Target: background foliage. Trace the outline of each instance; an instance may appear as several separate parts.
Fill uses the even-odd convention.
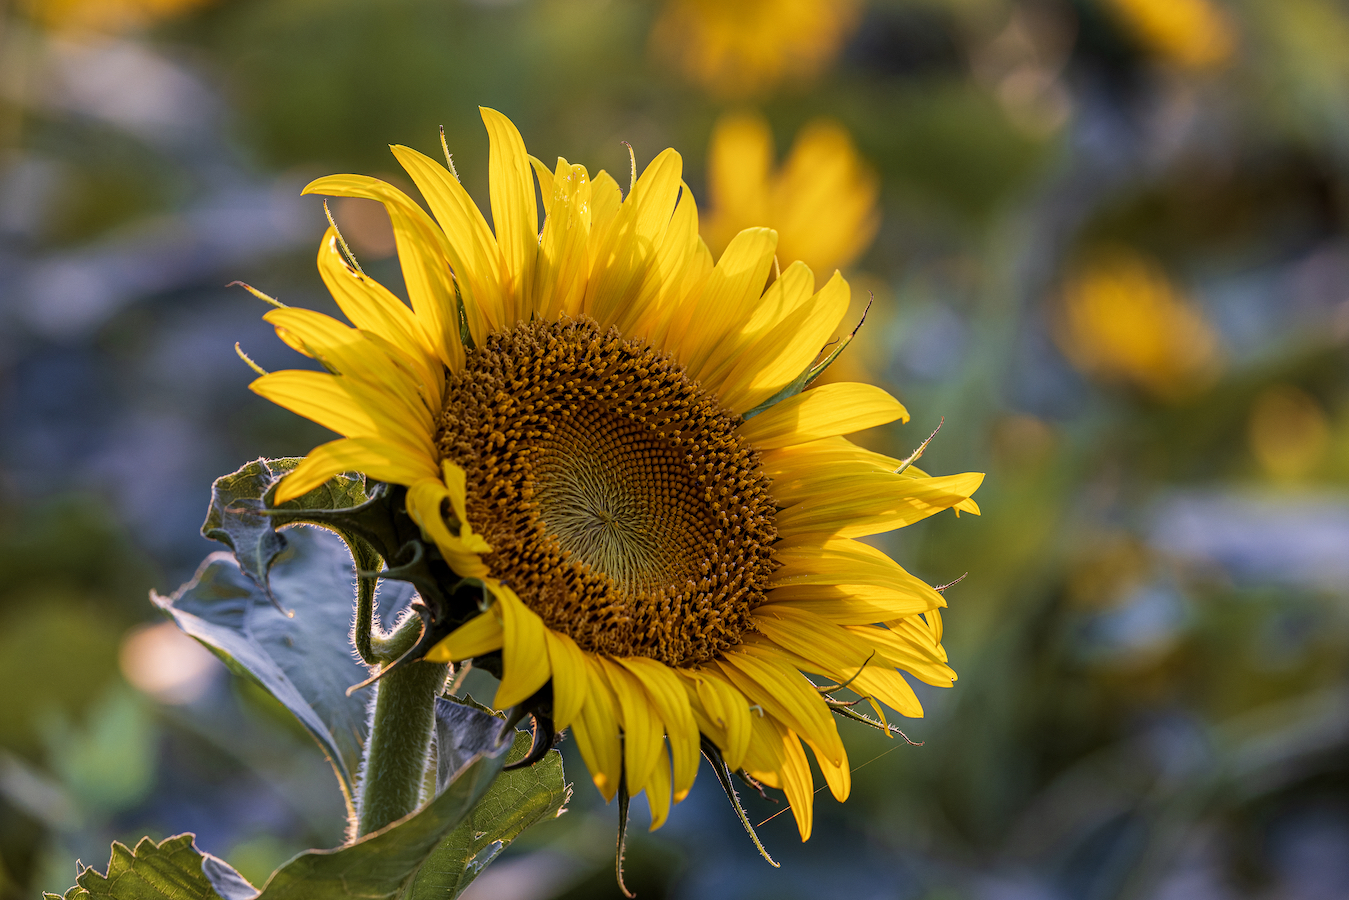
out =
[[[917,686],[929,716],[906,726],[919,748],[844,728],[857,773],[847,805],[818,796],[816,837],[799,846],[786,815],[760,829],[783,870],[760,862],[707,772],[661,832],[631,839],[628,881],[642,897],[1329,898],[1349,894],[1349,359],[1349,7],[1339,0],[877,0],[835,4],[629,0],[29,0],[0,7],[0,743],[0,898],[67,889],[75,857],[102,866],[109,840],[196,832],[198,845],[256,880],[300,849],[339,842],[343,799],[316,743],[265,695],[157,617],[146,592],[170,593],[212,548],[198,533],[212,478],[258,456],[295,456],[325,436],[249,393],[235,340],[267,369],[293,364],[236,277],[296,305],[333,310],[312,266],[323,212],[298,190],[310,177],[340,171],[399,176],[386,144],[399,141],[436,155],[441,124],[469,192],[486,201],[486,145],[475,107],[493,105],[514,118],[533,153],[625,173],[629,141],[643,164],[667,145],[679,148],[700,206],[710,212],[708,143],[721,113],[761,111],[783,159],[803,126],[824,115],[844,129],[878,182],[879,231],[847,269],[860,303],[875,293],[867,324],[838,367],[887,385],[914,412],[914,422],[865,437],[901,457],[946,419],[923,464],[934,471],[987,470],[981,518],[940,516],[886,540],[903,564],[936,584],[970,574],[947,594],[946,643],[961,680],[948,693]],[[612,810],[574,774],[578,789],[564,818],[529,830],[467,895],[503,898],[598,897],[611,890]],[[386,219],[359,200],[333,207],[368,271],[397,285]]]

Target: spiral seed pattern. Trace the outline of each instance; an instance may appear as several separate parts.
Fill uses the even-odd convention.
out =
[[[550,628],[571,636],[583,650],[617,656],[645,655],[675,667],[703,662],[741,641],[771,573],[775,507],[754,451],[734,434],[740,418],[723,411],[673,359],[639,341],[600,331],[592,320],[520,323],[513,331],[491,335],[483,347],[469,352],[464,372],[451,376],[438,439],[439,452],[467,470],[469,520],[494,548],[487,561],[494,575],[510,585]]]

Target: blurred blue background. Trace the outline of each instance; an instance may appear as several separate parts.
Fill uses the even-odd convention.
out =
[[[341,799],[320,750],[270,701],[152,615],[146,592],[173,590],[214,547],[198,535],[212,479],[257,456],[301,455],[325,433],[251,395],[235,341],[268,370],[292,361],[236,278],[292,304],[334,311],[313,267],[323,208],[298,190],[319,174],[362,171],[406,185],[386,145],[403,142],[436,156],[442,124],[463,182],[486,209],[486,145],[478,104],[509,114],[534,154],[626,173],[628,140],[642,166],[667,145],[679,148],[712,245],[746,224],[769,224],[820,273],[842,265],[854,287],[853,323],[874,295],[866,325],[834,376],[878,381],[907,403],[914,420],[862,439],[903,457],[945,419],[922,464],[934,472],[986,471],[981,518],[940,516],[882,540],[911,571],[949,589],[945,642],[961,681],[944,693],[918,684],[928,717],[903,724],[916,746],[844,726],[856,786],[845,806],[819,793],[815,837],[802,846],[787,815],[760,829],[782,870],[760,861],[707,771],[662,831],[633,838],[628,881],[642,898],[975,898],[995,900],[1270,897],[1325,900],[1349,895],[1349,6],[1340,0],[229,0],[14,0],[0,7],[0,899],[69,887],[76,858],[103,867],[109,841],[196,831],[199,844],[257,880],[294,852],[341,839]],[[472,897],[508,900],[612,896],[613,808],[604,807],[575,759],[571,812],[525,836],[481,878]],[[332,209],[368,272],[399,286],[388,220],[376,205],[347,199]],[[777,809],[753,797],[756,822]]]

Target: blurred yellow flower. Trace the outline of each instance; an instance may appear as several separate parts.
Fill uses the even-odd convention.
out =
[[[54,30],[116,32],[147,25],[206,5],[213,0],[27,0],[26,5],[31,16],[45,26]]]
[[[1159,266],[1130,248],[1117,247],[1095,253],[1069,280],[1063,295],[1062,316],[1056,336],[1066,356],[1082,371],[1110,381],[1127,381],[1162,399],[1175,400],[1196,393],[1212,384],[1220,369],[1219,349],[1216,335],[1200,311],[1186,300]]]
[[[1266,388],[1255,398],[1248,422],[1248,441],[1253,454],[1267,474],[1278,480],[1295,480],[1309,474],[1325,457],[1330,445],[1330,424],[1325,411],[1314,398],[1295,386],[1283,384]]]
[[[756,114],[727,114],[715,126],[709,148],[707,179],[711,212],[704,224],[704,236],[714,256],[720,253],[740,231],[754,223],[774,228],[779,234],[778,255],[781,260],[803,260],[821,278],[857,259],[870,246],[879,225],[879,181],[873,170],[862,160],[845,128],[826,120],[814,120],[801,130],[783,167],[775,171],[773,138],[766,120]]]
[[[1200,69],[1219,65],[1227,61],[1235,51],[1237,42],[1236,30],[1228,14],[1211,0],[1107,0],[1107,4],[1130,32],[1156,55],[1187,68]]]
[[[676,66],[688,78],[714,94],[725,97],[746,97],[766,92],[786,80],[806,81],[818,75],[833,61],[859,22],[861,7],[859,0],[667,0],[650,35],[653,51]]]

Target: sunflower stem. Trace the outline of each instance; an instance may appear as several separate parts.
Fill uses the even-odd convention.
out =
[[[414,811],[420,803],[425,774],[429,766],[436,694],[445,682],[448,671],[447,664],[416,662],[390,672],[375,685],[376,695],[362,769],[356,838],[375,831]]]
[[[434,701],[450,670],[446,664],[415,662],[385,673],[374,685],[373,713],[363,761],[355,838],[379,829],[415,810],[421,801],[426,771],[429,767],[434,718]],[[411,614],[388,635],[373,634],[373,590],[366,603],[358,602],[355,638],[360,654],[386,666],[414,645],[423,630],[419,617]]]

